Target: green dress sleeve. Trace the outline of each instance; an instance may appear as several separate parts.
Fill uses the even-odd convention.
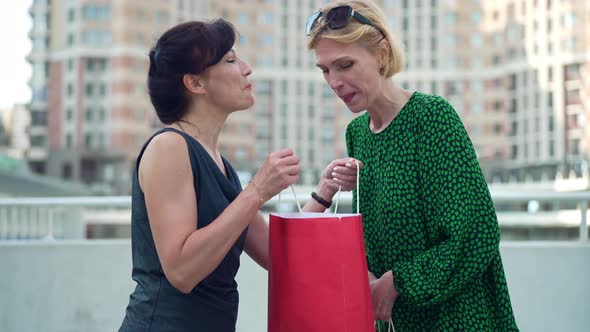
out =
[[[421,184],[420,193],[423,204],[423,218],[429,238],[434,244],[432,248],[408,260],[397,263],[392,269],[395,286],[402,299],[417,306],[426,306],[438,304],[454,297],[482,275],[499,250],[499,232],[496,215],[486,182],[481,172],[473,146],[461,121],[452,106],[442,98],[436,97],[424,105],[418,112],[418,142],[417,151],[420,160],[419,173]]]

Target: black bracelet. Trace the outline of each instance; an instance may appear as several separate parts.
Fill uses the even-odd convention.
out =
[[[314,192],[312,192],[311,195],[311,197],[326,208],[328,209],[331,207],[332,203],[332,201],[328,201],[324,199],[319,196]]]

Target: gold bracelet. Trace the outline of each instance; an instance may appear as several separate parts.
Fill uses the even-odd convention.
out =
[[[264,196],[262,192],[259,188],[257,184],[252,180],[249,182],[254,186],[255,190],[257,193],[259,197],[261,204],[265,203],[263,198]]]

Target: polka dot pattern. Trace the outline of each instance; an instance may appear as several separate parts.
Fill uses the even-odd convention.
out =
[[[349,123],[346,134],[349,156],[361,160],[365,166],[361,172],[359,193],[354,192],[354,200],[360,194],[360,207],[363,217],[368,266],[377,277],[392,269],[396,288],[400,294],[392,313],[396,331],[517,331],[499,250],[500,235],[496,215],[487,185],[480,169],[473,146],[460,119],[450,104],[441,97],[415,92],[390,125],[380,133],[370,132],[368,112]],[[384,323],[382,330],[388,329]]]

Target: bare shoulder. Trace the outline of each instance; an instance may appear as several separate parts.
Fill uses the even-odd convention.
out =
[[[172,132],[164,132],[154,137],[148,144],[141,159],[139,167],[139,174],[140,184],[143,188],[147,178],[156,182],[167,181],[172,181],[179,178],[186,179],[186,177],[191,170],[187,144],[185,140],[180,134]]]
[[[187,147],[185,139],[179,134],[175,132],[164,132],[157,135],[149,142],[144,153],[144,154],[173,154],[181,152],[185,152]]]

